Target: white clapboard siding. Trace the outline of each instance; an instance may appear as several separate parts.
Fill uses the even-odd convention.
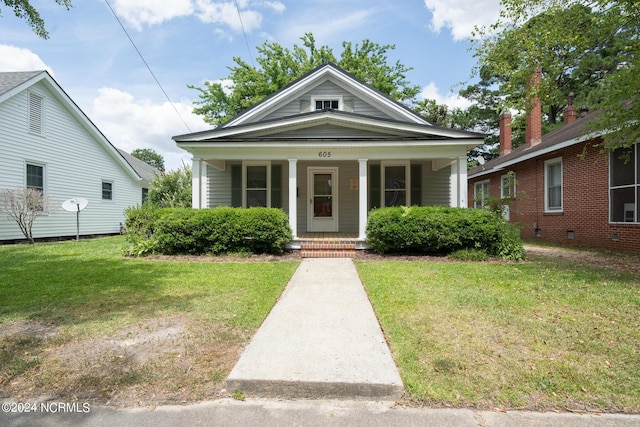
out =
[[[125,219],[124,209],[129,206],[140,204],[142,200],[142,185],[113,147],[106,145],[95,136],[95,129],[88,128],[71,113],[69,105],[59,100],[46,84],[41,81],[0,103],[0,150],[2,154],[0,178],[0,188],[23,188],[26,184],[26,163],[32,163],[44,166],[45,194],[54,200],[57,210],[36,220],[33,227],[34,238],[47,238],[76,235],[76,215],[63,210],[60,206],[64,200],[74,197],[85,197],[88,201],[88,207],[80,213],[80,234],[88,235],[118,233]],[[34,135],[28,131],[28,91],[44,97],[44,135]],[[15,222],[2,215],[0,219],[0,240],[22,239],[23,235]],[[113,183],[113,200],[102,200],[102,180]]]

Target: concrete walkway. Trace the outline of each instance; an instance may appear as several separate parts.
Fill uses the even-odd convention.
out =
[[[400,377],[370,303],[351,259],[330,259],[308,258],[302,261],[280,299],[243,353],[227,380],[227,392],[239,390],[246,395],[268,397],[301,398],[333,398],[393,400],[402,396],[403,387]]]

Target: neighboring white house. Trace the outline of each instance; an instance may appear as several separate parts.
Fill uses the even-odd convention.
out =
[[[333,64],[329,63],[315,69],[236,117],[215,129],[173,137],[178,146],[193,154],[193,208],[204,208],[224,205],[241,207],[262,206],[280,207],[288,214],[295,239],[313,232],[335,232],[352,234],[360,240],[366,240],[365,229],[368,212],[375,207],[394,205],[441,205],[459,207],[467,207],[467,150],[483,143],[484,135],[437,127],[409,109]]]
[[[88,199],[88,206],[80,213],[80,235],[96,235],[118,233],[125,218],[123,212],[126,207],[142,203],[143,195],[153,176],[153,168],[127,154],[116,149],[46,71],[27,72],[0,72],[0,190],[30,187],[41,189],[48,197],[56,201],[57,209],[50,214],[39,218],[33,223],[33,238],[44,238],[76,236],[76,215],[63,210],[60,206],[64,200],[76,197],[82,197]],[[9,241],[24,238],[17,225],[5,215],[0,215],[0,241]]]

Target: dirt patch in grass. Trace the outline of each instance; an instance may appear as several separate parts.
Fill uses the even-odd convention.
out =
[[[31,322],[22,322],[0,326],[0,347],[6,360],[13,360],[13,366],[2,366],[0,380],[1,397],[16,399],[33,399],[37,397],[61,400],[79,400],[120,407],[150,406],[191,403],[227,395],[223,389],[226,378],[238,359],[243,345],[249,338],[243,334],[215,325],[198,322],[182,316],[168,318],[154,318],[130,325],[107,336],[86,339],[70,338],[54,327]]]
[[[603,251],[584,249],[578,249],[550,246],[525,245],[525,250],[528,256],[539,256],[560,259],[570,261],[576,263],[604,268],[612,270],[640,275],[640,254],[627,252],[609,251]]]

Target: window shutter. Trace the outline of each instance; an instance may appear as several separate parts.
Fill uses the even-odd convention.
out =
[[[43,133],[43,107],[44,101],[42,97],[35,94],[30,91],[28,95],[29,111],[29,132],[40,135],[44,134]]]
[[[422,206],[422,164],[412,164],[410,173],[411,175],[411,205]]]
[[[282,208],[282,165],[276,164],[271,164],[271,207],[276,208]]]
[[[231,165],[231,207],[242,207],[242,165]]]
[[[308,99],[300,99],[300,113],[309,112],[311,111],[311,101]]]
[[[381,172],[380,165],[370,165],[369,171],[370,191],[369,197],[370,203],[370,209],[378,208],[381,207]]]

